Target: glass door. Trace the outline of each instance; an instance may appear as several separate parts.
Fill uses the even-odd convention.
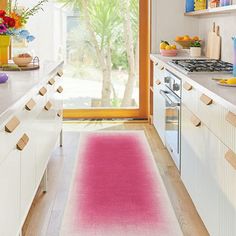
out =
[[[67,36],[66,41],[66,60],[64,85],[65,89],[64,102],[64,117],[70,118],[147,118],[148,103],[148,99],[149,37],[148,0],[92,0],[88,1],[78,0],[57,0],[63,3],[66,10],[66,23],[65,32]]]

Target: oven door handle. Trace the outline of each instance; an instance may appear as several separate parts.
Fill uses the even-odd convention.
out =
[[[177,103],[172,100],[167,94],[169,93],[163,90],[160,90],[160,94],[166,99],[164,100],[167,100],[170,105],[174,107],[176,107],[180,106],[180,103],[177,102]]]

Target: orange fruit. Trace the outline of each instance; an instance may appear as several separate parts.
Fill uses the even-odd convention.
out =
[[[189,41],[190,39],[190,37],[188,36],[184,36],[183,41]]]
[[[174,51],[175,50],[177,49],[176,45],[171,45],[171,47]]]
[[[178,36],[176,37],[176,41],[180,41],[184,39],[182,38],[184,37]]]
[[[195,41],[199,41],[199,37],[198,36],[194,36],[193,39]]]

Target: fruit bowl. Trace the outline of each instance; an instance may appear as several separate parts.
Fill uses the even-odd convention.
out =
[[[25,67],[32,62],[32,58],[33,59],[31,55],[27,54],[20,54],[17,56],[13,57],[13,61],[17,66],[21,67]]]
[[[192,43],[198,41],[200,42],[200,40],[193,40],[189,39],[191,40],[175,40],[175,42],[179,44],[179,45],[183,47],[183,49],[189,49]]]
[[[175,49],[167,50],[162,50],[164,49],[160,50],[161,55],[164,56],[169,57],[173,57],[177,56],[178,52],[179,51]]]

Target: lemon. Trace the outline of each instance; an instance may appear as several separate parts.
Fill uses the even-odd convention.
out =
[[[165,48],[165,50],[172,50],[172,47],[169,45],[168,44]]]
[[[174,51],[175,50],[177,49],[176,45],[171,45],[171,47]]]
[[[167,45],[166,43],[162,42],[160,45],[160,49],[165,50]]]
[[[236,78],[232,78],[227,80],[227,84],[234,85],[235,84],[236,86]]]

